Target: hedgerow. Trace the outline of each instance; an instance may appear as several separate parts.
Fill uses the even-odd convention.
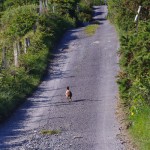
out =
[[[149,10],[150,2],[147,0],[142,0],[144,1],[138,0],[133,1],[125,0],[108,0],[109,17],[110,21],[114,23],[119,31],[120,39],[120,48],[119,52],[120,58],[120,71],[118,75],[118,82],[119,86],[120,96],[124,103],[129,109],[129,117],[132,124],[131,128],[134,134],[135,139],[139,142],[139,147],[142,149],[150,148],[150,142],[146,142],[145,136],[149,130],[146,128],[141,128],[137,124],[142,122],[142,116],[147,117],[147,120],[143,118],[143,122],[146,124],[150,122],[148,118],[150,113],[150,111],[143,111],[146,110],[150,110],[150,52],[150,19]],[[138,22],[134,22],[135,17],[139,6],[141,6],[141,10],[139,14]],[[140,143],[141,138],[145,144]]]
[[[22,103],[27,95],[31,94],[36,87],[39,83],[42,76],[47,65],[48,59],[50,52],[55,44],[55,43],[68,28],[72,28],[75,24],[75,20],[71,18],[67,15],[61,16],[61,15],[48,12],[45,14],[38,15],[35,8],[38,6],[34,5],[26,5],[24,6],[20,6],[4,12],[1,18],[1,36],[2,40],[0,45],[1,49],[5,46],[7,50],[7,68],[1,68],[0,73],[0,120],[8,116],[18,105]],[[30,45],[27,49],[27,53],[24,53],[22,49],[20,50],[19,61],[19,66],[15,68],[14,63],[13,44],[15,41],[19,41],[23,43],[26,37],[30,37]],[[33,29],[33,27],[37,22],[38,19],[38,24],[35,32]]]

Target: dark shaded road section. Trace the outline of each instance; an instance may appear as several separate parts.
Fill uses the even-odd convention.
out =
[[[22,107],[16,111],[8,121],[0,125],[0,149],[20,150],[124,150],[124,147],[121,142],[117,137],[119,133],[119,125],[116,120],[115,116],[116,98],[115,98],[118,92],[115,75],[116,77],[118,69],[117,51],[119,44],[117,36],[113,26],[106,20],[107,10],[107,6],[102,6],[98,7],[94,7],[95,15],[94,19],[98,20],[100,23],[96,33],[92,36],[87,36],[84,32],[84,27],[68,31],[64,36],[62,40],[59,44],[53,59],[50,63],[48,70],[48,73],[39,87],[32,97],[28,98],[27,102]],[[73,93],[73,101],[70,103],[66,100],[65,95],[66,86],[69,86]],[[60,133],[53,135],[45,135],[40,132],[44,130],[59,130]]]

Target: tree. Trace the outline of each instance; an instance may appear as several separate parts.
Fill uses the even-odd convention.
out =
[[[16,7],[24,5],[34,4],[38,4],[39,2],[39,0],[5,0],[4,3],[5,10],[6,9],[12,7]]]

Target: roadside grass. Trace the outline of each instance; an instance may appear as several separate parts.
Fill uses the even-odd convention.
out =
[[[41,134],[46,135],[52,135],[61,133],[61,130],[43,130],[42,129]]]
[[[96,31],[99,26],[100,25],[94,24],[93,25],[89,25],[84,29],[86,30],[84,30],[87,35],[90,36],[94,35]]]
[[[140,150],[150,150],[150,107],[148,106],[141,108],[141,112],[136,115],[131,117],[131,119],[133,123],[133,124],[130,129],[129,131],[133,136],[135,140],[136,142],[137,140],[137,144]]]

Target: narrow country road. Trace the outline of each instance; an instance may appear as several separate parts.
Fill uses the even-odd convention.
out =
[[[50,63],[48,70],[48,72],[43,81],[35,92],[12,116],[8,121],[0,125],[0,150],[126,150],[117,137],[119,133],[119,125],[115,117],[115,109],[117,101],[116,98],[118,90],[115,76],[117,75],[118,67],[117,51],[119,44],[117,36],[114,27],[105,19],[107,15],[107,6],[99,6],[95,7],[94,6],[95,14],[94,18],[101,22],[96,32],[93,36],[87,36],[84,32],[84,27],[68,31],[63,38],[56,49],[56,53],[54,54],[54,58]],[[73,93],[73,101],[69,103],[65,97],[65,91],[68,84]],[[45,130],[45,131],[52,130],[59,130],[60,133],[52,135],[44,134],[40,133]]]

